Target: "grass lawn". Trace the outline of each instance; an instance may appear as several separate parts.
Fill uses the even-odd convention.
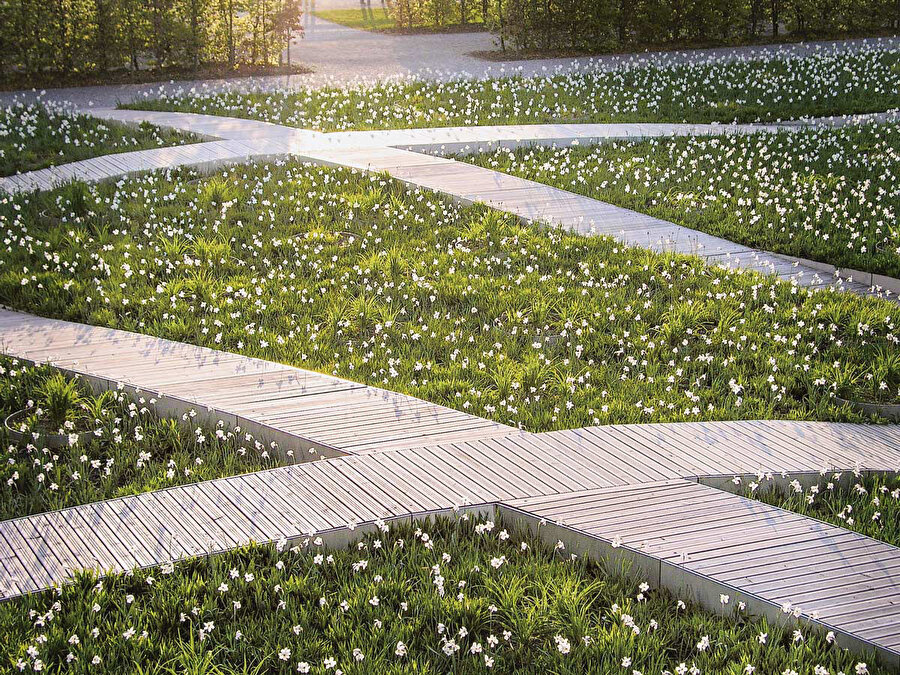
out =
[[[900,133],[895,125],[866,125],[722,137],[691,137],[630,142],[611,142],[588,147],[499,151],[470,159],[474,163],[555,186],[629,208],[754,247],[900,278],[900,230],[896,225],[900,209]]]
[[[145,123],[138,126],[130,126],[114,122],[100,120],[75,112],[71,106],[46,102],[12,104],[0,110],[0,177],[108,154],[196,142],[197,138],[191,135],[159,128]]]
[[[348,9],[314,10],[313,15],[319,18],[353,28],[361,30],[384,31],[396,28],[396,22],[389,16],[384,7],[378,6],[370,7],[366,6],[359,9]]]
[[[900,475],[895,473],[866,476],[857,476],[850,482],[841,482],[841,474],[832,474],[822,477],[816,485],[804,489],[796,480],[786,490],[774,489],[766,490],[766,479],[762,478],[758,481],[744,486],[743,495],[754,497],[770,504],[837,525],[885,542],[894,546],[900,546]]]
[[[206,428],[156,416],[152,397],[135,402],[123,393],[110,391],[94,396],[83,382],[67,379],[49,366],[33,367],[0,356],[0,420],[23,409],[28,412],[12,426],[18,430],[21,423],[32,436],[29,440],[12,441],[0,425],[2,491],[0,495],[0,520],[23,516],[160,488],[274,467],[277,463],[269,448],[236,429]],[[46,436],[60,432],[73,435],[66,447],[48,447]]]
[[[541,77],[510,77],[493,80],[458,79],[445,82],[405,80],[350,88],[250,93],[185,90],[135,102],[127,107],[197,112],[251,118],[293,126],[325,130],[451,126],[455,125],[633,121],[744,122],[879,111],[900,107],[900,50],[874,44],[849,53],[833,46],[817,48],[811,56],[772,55],[726,59],[697,53],[684,57],[635,55],[623,57],[618,69],[590,68]]]
[[[496,523],[462,516],[382,528],[349,549],[329,550],[310,542],[303,547],[261,546],[96,581],[87,577],[59,591],[33,595],[0,605],[0,663],[11,669],[106,673],[342,673],[346,674],[515,672],[520,673],[754,673],[879,673],[871,658],[862,663],[815,631],[748,618],[737,606],[725,617],[682,603],[674,596],[544,545]]]
[[[8,243],[0,255],[0,302],[39,314],[126,329],[305,367],[408,393],[481,416],[538,431],[608,423],[780,418],[860,421],[859,415],[835,404],[831,393],[859,387],[880,400],[900,400],[898,353],[900,306],[890,302],[834,292],[812,292],[754,274],[712,269],[696,258],[624,248],[612,240],[522,226],[516,219],[484,207],[460,207],[432,193],[409,193],[396,181],[345,170],[281,163],[230,168],[208,179],[185,172],[154,173],[113,185],[73,185],[50,194],[19,196],[0,207],[0,225]]]

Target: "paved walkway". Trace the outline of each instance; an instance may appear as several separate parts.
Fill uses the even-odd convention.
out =
[[[314,89],[323,87],[364,85],[387,79],[413,77],[420,79],[447,80],[463,77],[488,78],[515,75],[527,76],[569,72],[586,69],[610,69],[629,64],[695,62],[708,59],[725,60],[783,55],[806,55],[822,47],[833,49],[856,49],[862,44],[877,42],[890,45],[900,44],[900,38],[891,38],[671,51],[575,58],[540,59],[500,62],[487,61],[471,55],[474,51],[495,49],[493,37],[485,32],[413,35],[382,34],[352,29],[314,17],[312,11],[346,6],[346,0],[304,0],[304,37],[294,41],[291,49],[292,61],[311,67],[314,72],[305,75],[275,76],[222,80],[181,81],[139,85],[117,85],[50,89],[44,95],[44,99],[71,102],[80,107],[113,107],[118,103],[192,90],[210,92],[227,90],[248,91],[269,91]],[[29,91],[0,92],[0,105],[6,105],[15,98],[34,99],[39,92]]]
[[[851,271],[843,274],[833,267],[763,251],[570,192],[436,155],[448,153],[469,153],[502,147],[510,149],[524,145],[560,145],[593,143],[613,139],[712,134],[754,133],[784,128],[772,125],[628,124],[599,124],[519,125],[322,133],[257,121],[187,113],[100,109],[91,112],[99,117],[130,123],[146,122],[224,140],[111,155],[0,179],[0,190],[15,192],[50,188],[73,178],[100,180],[162,167],[189,166],[205,169],[222,164],[287,157],[329,165],[384,172],[415,187],[431,189],[466,203],[480,202],[538,224],[550,224],[583,234],[608,234],[627,245],[704,257],[710,264],[730,269],[744,269],[775,275],[784,280],[814,288],[832,287],[865,295],[897,298],[900,281]],[[847,123],[847,119],[827,119],[826,124]]]

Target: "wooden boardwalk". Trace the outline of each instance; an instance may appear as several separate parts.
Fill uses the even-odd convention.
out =
[[[668,458],[668,466],[654,471],[646,456],[631,452],[620,444],[566,443],[552,434],[523,434],[462,442],[453,442],[328,459],[158,491],[0,523],[0,536],[6,544],[1,583],[5,597],[36,590],[66,579],[72,571],[85,568],[119,571],[195,554],[221,551],[252,541],[271,541],[345,528],[349,524],[480,503],[509,502],[526,498],[609,488],[652,484],[673,479],[699,480],[692,466],[694,451],[675,442],[678,435],[702,437],[703,428],[689,424],[654,425],[659,446],[643,448]],[[855,459],[853,464],[879,469],[896,466],[900,430],[888,428],[877,443],[864,425],[844,425],[841,438],[832,441]],[[729,463],[731,450],[753,423],[718,423],[716,440],[696,444],[706,456],[717,454],[723,463]],[[772,465],[749,462],[757,470],[779,473],[783,464],[794,467],[798,473],[819,471],[828,453],[801,453],[786,447],[784,460]],[[766,422],[776,433],[813,435],[822,430],[822,423]],[[757,439],[758,454],[774,454],[777,446]],[[623,434],[640,433],[643,425],[617,427]],[[711,475],[729,479],[747,468],[738,466],[738,470]]]
[[[886,662],[900,665],[900,550],[845,529],[693,482],[681,480],[515,500],[505,503],[514,513],[560,525],[542,534],[573,542],[577,550],[598,550],[627,559],[644,571],[652,586],[678,589],[711,607],[721,605],[720,595],[729,595],[729,612],[740,602],[745,602],[748,610],[777,621],[787,612],[799,612],[812,623],[841,634],[845,646],[875,645]],[[596,540],[594,547],[585,538]]]
[[[115,572],[198,554],[219,552],[247,543],[330,534],[349,538],[356,524],[440,511],[471,504],[505,504],[549,521],[562,520],[575,535],[613,540],[616,536],[648,558],[695,575],[689,578],[646,575],[651,582],[682,590],[689,588],[698,601],[724,585],[740,598],[759,596],[765,603],[790,602],[808,614],[814,612],[830,626],[879,648],[885,658],[894,658],[894,634],[883,629],[900,624],[900,610],[895,597],[900,551],[854,534],[693,483],[697,459],[731,465],[734,446],[756,447],[756,452],[735,464],[739,473],[749,468],[777,471],[782,463],[804,472],[815,472],[837,448],[856,466],[896,467],[900,431],[891,427],[875,438],[865,426],[843,425],[835,435],[821,434],[822,424],[794,422],[766,423],[774,436],[819,436],[827,449],[798,448],[746,434],[754,423],[655,425],[640,451],[631,452],[626,440],[643,433],[641,426],[617,426],[618,442],[605,443],[594,433],[568,440],[561,434],[525,434],[333,458],[117,499],[0,523],[4,553],[0,558],[0,597],[12,597],[65,581],[73,571],[83,568]],[[800,555],[830,582],[827,586],[810,588],[808,573],[779,571]],[[755,461],[778,454],[780,462],[770,467]],[[688,489],[666,494],[659,482]],[[850,560],[861,576],[845,579]],[[683,438],[705,439],[689,447]]]
[[[875,647],[888,663],[900,664],[897,548],[714,489],[731,486],[731,479],[769,474],[809,481],[824,471],[894,471],[900,467],[900,430],[896,427],[780,421],[623,425],[531,434],[409,396],[281,364],[145,336],[0,310],[0,352],[79,373],[99,388],[120,386],[153,394],[163,415],[194,410],[213,423],[220,419],[295,452],[295,459],[326,459],[0,522],[0,598],[10,598],[65,582],[76,570],[121,571],[203,553],[223,551],[248,542],[300,538],[316,533],[348,539],[356,523],[444,511],[466,505],[505,509],[531,521],[543,536],[563,536],[588,552],[628,551],[654,583],[690,592],[704,605],[716,608],[720,591],[744,599],[752,610],[776,616],[785,602],[800,608],[801,616],[831,627],[847,645]],[[286,157],[388,173],[416,187],[437,190],[463,202],[484,202],[528,221],[612,236],[630,245],[705,256],[710,264],[762,271],[801,285],[882,294],[868,284],[846,282],[813,266],[755,250],[581,196],[417,151],[468,151],[489,144],[556,143],[640,135],[747,132],[675,125],[557,125],[323,135],[256,122],[154,112],[152,120],[225,140],[99,158],[0,181],[0,188],[13,192],[47,188],[74,177],[99,180],[154,168],[198,166]],[[114,111],[136,121],[152,114]]]
[[[64,582],[78,569],[118,572],[193,555],[219,552],[247,543],[301,538],[317,532],[348,540],[354,524],[440,511],[468,505],[519,509],[539,519],[560,520],[575,543],[621,537],[627,550],[639,538],[642,569],[658,570],[654,583],[689,591],[709,607],[716,588],[750,599],[753,610],[768,613],[775,604],[790,602],[839,632],[851,647],[856,639],[877,647],[887,660],[896,658],[896,635],[883,627],[900,623],[900,608],[896,602],[897,566],[900,550],[696,483],[728,487],[735,475],[750,480],[767,474],[808,480],[833,471],[888,471],[900,468],[900,428],[790,421],[616,425],[537,434],[527,433],[411,397],[280,364],[131,333],[0,311],[0,352],[83,374],[99,388],[124,385],[160,398],[160,412],[181,413],[195,408],[210,421],[225,420],[297,452],[298,459],[325,459],[0,522],[0,598],[9,598]],[[829,582],[824,586],[810,585],[807,573],[779,571],[802,554]]]
[[[211,423],[222,420],[232,427],[238,425],[258,438],[291,448],[298,460],[365,452],[396,446],[411,437],[435,442],[519,433],[513,428],[409,396],[294,367],[128,332],[43,318],[0,309],[0,353],[40,363],[50,363],[69,372],[86,377],[99,388],[112,388],[122,384],[130,389],[151,393],[158,399],[158,412],[177,416],[192,410]]]

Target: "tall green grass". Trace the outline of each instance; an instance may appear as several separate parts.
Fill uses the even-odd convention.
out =
[[[58,591],[37,594],[0,605],[0,662],[14,672],[19,664],[32,671],[38,661],[47,672],[172,674],[293,673],[598,673],[744,673],[749,665],[758,673],[812,673],[817,666],[831,673],[883,673],[867,655],[864,664],[817,631],[748,617],[735,603],[721,616],[678,601],[677,597],[522,535],[505,524],[460,517],[401,524],[366,536],[349,549],[328,550],[311,541],[297,548],[260,546],[104,579],[84,577]]]

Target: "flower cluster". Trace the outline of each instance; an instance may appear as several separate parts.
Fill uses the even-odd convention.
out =
[[[601,672],[627,675],[732,672],[845,674],[877,672],[832,643],[834,638],[809,629],[797,630],[789,613],[777,622],[753,619],[734,606],[733,615],[703,611],[639,581],[605,571],[599,564],[562,553],[502,526],[476,534],[472,525],[484,522],[464,515],[381,528],[346,549],[330,550],[318,539],[251,547],[226,554],[184,561],[99,580],[85,575],[67,587],[0,604],[0,624],[5,638],[0,649],[0,660],[10,671],[134,672],[136,665],[161,664],[176,671],[347,674],[399,672]],[[447,591],[441,594],[431,580],[438,566]],[[503,566],[490,565],[491,559],[505,559]]]
[[[269,468],[277,464],[278,458],[270,448],[238,428],[229,429],[221,422],[213,428],[206,428],[192,422],[195,413],[187,413],[182,420],[160,418],[154,412],[156,399],[148,394],[133,398],[120,391],[108,391],[93,397],[85,385],[75,382],[79,392],[75,404],[83,414],[84,426],[62,436],[68,441],[62,448],[47,442],[48,434],[55,430],[36,427],[50,401],[45,401],[45,385],[59,377],[50,366],[34,367],[0,357],[0,419],[21,410],[28,413],[25,438],[13,443],[1,429],[0,470],[0,519],[13,518],[170,486]]]
[[[805,54],[749,50],[728,57],[697,52],[690,55],[629,55],[615,62],[573,67],[565,66],[538,76],[522,77],[512,70],[490,80],[454,77],[441,80],[408,78],[319,89],[281,90],[247,93],[239,89],[219,87],[163,88],[128,107],[194,112],[251,118],[305,128],[328,130],[548,122],[669,121],[719,122],[769,120],[886,110],[900,106],[900,51],[889,42],[870,41],[848,48],[841,45],[817,46]]]
[[[797,416],[849,420],[862,419],[832,397],[846,372],[868,370],[887,383],[886,398],[899,396],[894,380],[900,310],[895,303],[833,291],[811,291],[759,275],[713,268],[697,258],[625,248],[611,240],[525,226],[514,218],[480,206],[463,208],[429,192],[410,192],[385,177],[291,163],[230,168],[209,179],[182,172],[156,173],[90,188],[78,183],[52,193],[17,197],[0,206],[0,301],[27,311],[145,333],[309,368],[404,392],[474,414],[538,431],[610,423]]]
[[[161,129],[152,125],[128,126],[115,122],[107,122],[78,112],[72,103],[45,100],[40,97],[30,100],[16,100],[0,109],[0,176],[38,169],[106,154],[196,142],[195,136]]]
[[[819,481],[805,488],[797,479],[786,485],[777,483],[778,476],[762,474],[753,479],[747,480],[736,479],[742,487],[742,493],[774,505],[834,524],[886,542],[894,546],[900,546],[900,475],[878,474],[863,476],[859,471],[851,473],[828,473],[823,471]]]
[[[850,268],[900,277],[900,230],[896,226],[900,201],[900,133],[894,124],[865,124],[745,135],[682,137],[543,150],[498,151],[473,158],[475,163],[597,198],[755,247]]]

